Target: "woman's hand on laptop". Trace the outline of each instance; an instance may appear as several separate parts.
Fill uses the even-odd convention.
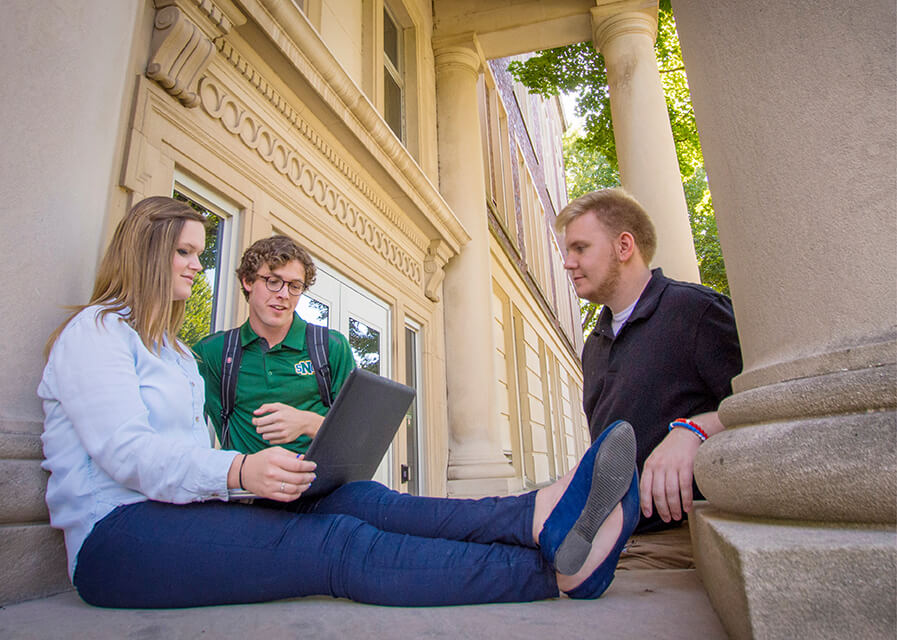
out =
[[[273,445],[287,444],[294,441],[301,435],[306,435],[313,438],[325,418],[313,412],[300,410],[282,403],[265,403],[253,412],[255,416],[252,421],[259,435]]]
[[[241,477],[243,488],[257,496],[283,502],[295,500],[307,489],[315,478],[316,463],[304,459],[304,455],[299,455],[280,447],[272,447],[247,456],[244,462],[243,455],[235,456],[228,475],[228,487],[237,489]]]

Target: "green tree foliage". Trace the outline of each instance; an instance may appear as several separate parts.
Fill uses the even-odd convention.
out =
[[[200,271],[195,276],[190,298],[186,302],[185,321],[178,335],[179,339],[191,347],[202,338],[209,334],[211,323],[213,294],[204,272]]]
[[[511,61],[508,68],[514,78],[526,86],[531,92],[547,97],[565,93],[576,93],[576,114],[584,119],[584,130],[578,145],[599,152],[615,169],[618,164],[611,117],[610,97],[603,55],[596,51],[591,41],[543,51],[527,59]],[[685,71],[674,20],[669,0],[659,2],[658,21],[658,37],[655,44],[655,51],[682,175],[688,179],[703,162]]]
[[[514,78],[533,92],[544,97],[567,93],[576,95],[576,115],[583,119],[583,130],[573,129],[564,139],[564,153],[569,199],[593,190],[620,185],[618,162],[611,118],[609,89],[603,56],[588,42],[539,52],[527,59],[511,61],[508,68]],[[719,244],[714,213],[680,47],[669,0],[660,0],[658,15],[658,37],[654,46],[677,153],[702,282],[728,295],[728,284]],[[597,317],[593,304],[583,302],[583,329],[590,332]]]
[[[728,296],[730,292],[718,236],[717,226],[705,170],[702,166],[697,168],[691,178],[683,183],[699,269],[702,283]]]
[[[200,256],[200,262],[204,270],[213,270],[217,268],[218,255],[219,251],[218,242],[219,227],[223,219],[213,214],[207,212],[206,225],[205,249]]]
[[[585,194],[598,189],[619,186],[620,182],[619,172],[616,166],[611,164],[607,157],[593,147],[583,144],[578,130],[572,129],[565,134],[563,140],[563,150],[568,198],[572,200]]]
[[[569,93],[576,94],[576,115],[584,119],[584,133],[575,144],[585,152],[599,152],[615,169],[618,165],[612,126],[607,78],[603,56],[597,52],[590,42],[542,51],[524,60],[516,60],[509,63],[508,70],[517,81],[522,83],[533,93],[546,97]]]
[[[702,283],[729,296],[729,289],[723,260],[719,245],[715,218],[705,171],[699,166],[683,184]],[[568,198],[573,199],[591,191],[620,185],[619,172],[606,157],[596,150],[580,143],[581,139],[574,129],[564,136],[563,142]],[[600,309],[588,301],[581,300],[581,314],[583,331],[587,336],[594,327]]]
[[[359,367],[376,374],[380,374],[380,333],[376,330],[357,320],[350,318],[348,339],[355,359]]]

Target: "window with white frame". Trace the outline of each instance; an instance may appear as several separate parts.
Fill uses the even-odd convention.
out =
[[[399,139],[405,142],[405,114],[404,31],[387,6],[383,6],[383,28],[382,32],[383,50],[383,82],[384,104],[384,119]]]
[[[186,203],[206,217],[207,221],[205,249],[200,258],[203,269],[194,279],[192,293],[186,304],[185,320],[178,337],[189,346],[211,333],[228,325],[234,302],[233,288],[231,284],[230,275],[235,268],[236,250],[236,226],[239,209],[233,204],[201,183],[185,175],[177,173],[171,196]]]

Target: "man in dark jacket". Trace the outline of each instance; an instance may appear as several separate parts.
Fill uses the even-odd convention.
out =
[[[742,362],[731,302],[727,297],[701,285],[676,281],[665,277],[660,269],[649,269],[657,244],[655,229],[643,207],[622,189],[609,189],[586,194],[567,205],[557,218],[556,228],[565,235],[566,265],[578,296],[604,306],[594,331],[588,337],[583,351],[584,405],[593,441],[603,426],[616,419],[625,419],[635,427],[643,520],[630,544],[630,555],[644,562],[632,562],[632,567],[692,567],[687,529],[680,526],[695,497],[701,497],[693,483],[693,462],[703,440],[725,429],[717,415],[718,404],[732,392],[731,379],[741,371]],[[649,533],[676,528],[656,536]]]

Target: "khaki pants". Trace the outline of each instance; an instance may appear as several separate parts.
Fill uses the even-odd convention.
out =
[[[621,555],[617,568],[623,570],[656,569],[691,569],[695,567],[694,562],[688,522],[684,521],[682,525],[674,528],[652,533],[633,535],[629,540]]]

